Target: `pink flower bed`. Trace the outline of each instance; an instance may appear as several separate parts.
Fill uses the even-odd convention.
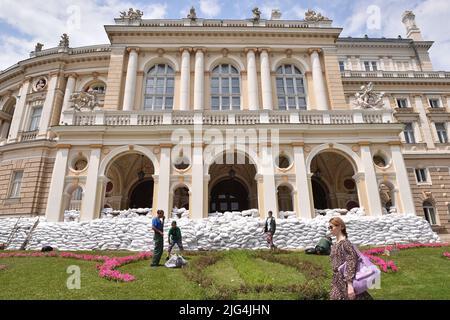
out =
[[[446,252],[442,255],[445,257],[449,258],[450,260],[450,253],[448,252]]]
[[[369,249],[361,252],[366,256],[375,264],[380,267],[382,271],[386,273],[390,271],[397,272],[398,268],[392,260],[386,261],[376,255],[383,255],[386,251],[390,252],[394,250],[400,250],[420,248],[445,247],[450,246],[449,243],[434,243],[430,244],[401,244],[392,246],[380,247]],[[450,253],[444,253],[444,256],[450,257]]]
[[[19,253],[0,253],[0,259],[5,258],[28,257],[57,257],[87,261],[103,262],[103,264],[97,266],[99,272],[99,276],[109,280],[121,282],[130,282],[135,280],[135,277],[129,274],[123,274],[116,269],[122,266],[139,261],[149,259],[152,257],[152,253],[148,252],[143,252],[133,256],[119,257],[98,256],[94,255],[80,254],[65,252],[55,252],[45,253],[37,252],[29,253],[21,252]]]

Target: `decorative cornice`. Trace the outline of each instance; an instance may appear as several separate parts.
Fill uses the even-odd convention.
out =
[[[320,48],[309,48],[307,51],[309,55],[310,55],[315,52],[318,52],[316,53],[320,54],[324,51]]]
[[[131,51],[136,51],[139,55],[140,51],[140,47],[127,47],[127,49],[126,49],[128,53],[131,53]]]

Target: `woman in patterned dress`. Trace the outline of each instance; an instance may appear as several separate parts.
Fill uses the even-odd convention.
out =
[[[351,243],[348,239],[345,222],[341,218],[335,217],[330,220],[329,229],[332,234],[336,237],[337,242],[331,246],[331,259],[333,274],[330,297],[331,300],[371,300],[372,298],[368,292],[357,295],[355,294],[353,286],[353,279],[355,279],[358,260],[358,256]],[[338,271],[338,268],[347,261],[347,266],[344,274]]]

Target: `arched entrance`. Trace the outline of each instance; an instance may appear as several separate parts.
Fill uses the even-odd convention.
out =
[[[353,178],[355,175],[355,169],[356,165],[347,156],[336,151],[330,151],[326,150],[316,155],[312,160],[310,170],[312,174],[311,182],[315,209],[336,209],[354,207],[354,205],[360,203],[358,196],[358,192],[356,183]]]
[[[255,165],[250,162],[249,157],[241,154],[233,153],[229,154],[221,154],[209,168],[210,181],[209,186],[209,204],[208,208],[211,213],[216,212],[239,211],[258,208],[258,201],[256,177],[257,171]]]
[[[284,185],[282,185],[277,188],[278,200],[278,207],[279,211],[287,212],[288,211],[292,212],[293,211],[293,206],[292,189],[288,186]]]
[[[180,187],[176,189],[175,188],[174,195],[173,204],[173,208],[183,209],[189,210],[189,189],[186,187]]]
[[[312,180],[312,185],[314,204],[314,208],[317,209],[322,210],[330,208],[329,200],[328,196],[329,194],[328,189],[325,184],[321,181],[319,177],[313,177]]]
[[[149,179],[141,182],[137,182],[133,189],[131,190],[129,198],[129,209],[148,208],[152,208],[153,204],[154,183],[152,179]]]
[[[135,151],[123,153],[112,159],[106,168],[106,174],[107,180],[105,189],[103,205],[107,203],[115,210],[124,210],[136,208],[152,208],[153,204],[154,190],[154,185],[153,176],[155,173],[153,162],[148,157],[141,153]]]

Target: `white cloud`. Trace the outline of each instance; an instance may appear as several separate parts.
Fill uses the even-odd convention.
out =
[[[40,42],[45,45],[44,49],[57,46],[63,33],[68,33],[70,38],[70,47],[109,43],[103,25],[114,23],[114,18],[119,16],[120,12],[132,8],[141,9],[144,13],[144,18],[151,19],[164,18],[167,13],[167,3],[157,3],[141,6],[131,1],[107,0],[102,1],[68,0],[50,0],[44,1],[24,0],[20,1],[10,0],[0,0],[0,20],[16,31],[13,35],[10,31],[7,36],[0,36],[0,50],[2,54],[0,60],[0,69],[4,69],[28,57],[29,52],[33,51],[35,43]]]
[[[218,0],[200,0],[200,8],[201,12],[208,18],[211,18],[217,16],[221,11],[221,5]]]

